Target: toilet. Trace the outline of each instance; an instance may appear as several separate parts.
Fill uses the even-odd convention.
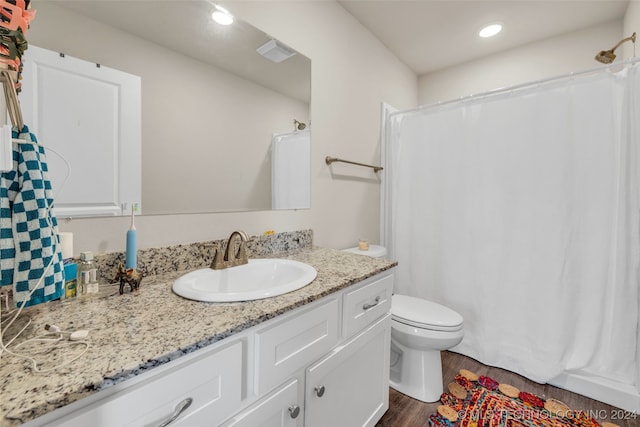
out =
[[[464,335],[462,315],[447,307],[424,299],[404,295],[393,294],[392,298],[391,313],[392,317],[391,330],[390,386],[403,394],[424,402],[434,402],[439,400],[443,391],[441,351],[450,349],[462,341]],[[347,252],[378,257],[386,256],[386,248],[370,244],[369,251],[364,251],[357,248],[346,249]]]
[[[461,342],[464,336],[463,325],[463,317],[452,309],[424,299],[403,295],[394,294],[392,298],[391,349],[390,385],[399,392],[424,402],[434,402],[440,399],[443,389],[441,351],[449,349]]]

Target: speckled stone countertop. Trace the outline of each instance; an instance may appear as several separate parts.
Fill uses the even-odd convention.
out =
[[[145,277],[138,292],[119,295],[117,285],[102,286],[100,294],[66,301],[57,301],[25,309],[16,323],[24,325],[30,319],[30,323],[21,339],[30,338],[43,333],[46,324],[54,324],[68,330],[90,329],[90,347],[73,368],[67,366],[46,374],[32,373],[29,362],[4,353],[0,359],[0,426],[13,426],[23,423],[143,372],[256,325],[264,321],[342,289],[395,266],[395,261],[367,257],[331,249],[307,248],[277,256],[307,263],[315,267],[318,273],[317,278],[309,285],[299,290],[273,298],[241,303],[205,303],[188,300],[174,294],[171,289],[173,281],[189,270],[176,271]]]

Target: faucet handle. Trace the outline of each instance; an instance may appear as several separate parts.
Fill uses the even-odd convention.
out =
[[[213,248],[213,254],[212,261],[210,265],[210,268],[214,269],[218,269],[222,264],[223,266],[223,252],[221,248],[218,244],[213,243],[209,243],[204,245],[207,248]]]
[[[246,240],[242,240],[240,243],[238,251],[236,255],[236,259],[238,260],[242,260],[243,262],[248,260],[248,257],[246,253]]]

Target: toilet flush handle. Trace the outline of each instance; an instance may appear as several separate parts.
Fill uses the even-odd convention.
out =
[[[365,311],[370,309],[378,305],[380,301],[380,296],[377,296],[374,301],[373,303],[369,304],[370,303],[365,303],[363,306],[363,310]]]

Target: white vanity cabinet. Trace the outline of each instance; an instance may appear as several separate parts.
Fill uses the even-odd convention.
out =
[[[132,426],[194,427],[209,426],[240,427],[357,427],[374,426],[388,407],[388,394],[391,298],[393,285],[393,270],[389,270],[283,314],[195,352],[32,421],[29,426],[97,427]]]
[[[268,427],[291,426],[322,427],[332,426],[349,427],[373,427],[388,408],[388,396],[391,294],[393,287],[393,274],[387,271],[310,305],[306,309],[259,329],[256,333],[255,345],[256,365],[254,384],[257,396],[266,395],[227,421],[223,427]]]

